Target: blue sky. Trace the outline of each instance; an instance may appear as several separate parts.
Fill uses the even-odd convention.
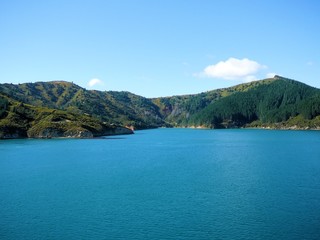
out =
[[[102,0],[75,1],[61,0],[33,1],[3,0],[0,4],[0,83],[17,83],[59,80],[71,81],[88,89],[129,91],[147,97],[153,97],[195,93],[234,85],[256,79],[262,79],[275,74],[298,80],[312,86],[320,88],[320,3],[316,0],[267,1],[239,0],[216,1],[212,0]]]

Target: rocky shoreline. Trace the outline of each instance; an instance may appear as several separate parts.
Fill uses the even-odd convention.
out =
[[[274,130],[295,130],[299,131],[304,130],[313,130],[315,131],[320,130],[320,127],[303,127],[295,125],[293,126],[250,126],[234,127],[236,126],[230,127],[224,127],[218,128],[202,126],[191,126],[173,127],[176,128],[181,128],[198,129],[255,129]]]

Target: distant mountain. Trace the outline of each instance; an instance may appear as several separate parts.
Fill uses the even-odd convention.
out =
[[[60,81],[19,84],[0,84],[0,137],[14,135],[15,132],[27,136],[45,136],[46,131],[58,132],[58,135],[69,136],[71,129],[78,129],[70,135],[77,136],[83,134],[87,131],[93,136],[110,133],[111,129],[128,129],[119,127],[124,125],[129,128],[142,129],[160,127],[195,127],[218,128],[257,127],[289,129],[320,129],[320,90],[297,81],[276,76],[273,78],[242,84],[229,88],[219,89],[198,94],[148,99],[128,92],[102,91],[87,90],[69,82]]]

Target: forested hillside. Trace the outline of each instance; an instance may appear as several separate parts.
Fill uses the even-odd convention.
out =
[[[267,85],[260,85],[245,92],[237,92],[231,95],[209,105],[191,117],[188,124],[199,126],[197,125],[202,125],[212,127],[241,127],[249,124],[259,126],[264,126],[273,125],[277,123],[285,123],[290,125],[290,120],[293,124],[295,118],[304,119],[304,123],[310,121],[310,127],[316,127],[319,122],[315,118],[320,115],[320,92],[317,88],[312,88],[304,84],[288,79],[279,79]]]
[[[221,128],[250,127],[292,128],[320,128],[320,90],[296,81],[278,76],[273,78],[244,84],[229,88],[216,90],[194,95],[181,96],[153,99],[153,102],[159,106],[160,110],[166,121],[170,122],[173,126],[198,127]]]
[[[141,129],[160,127],[195,127],[218,128],[257,127],[291,129],[320,129],[320,90],[309,86],[300,82],[278,76],[273,78],[242,84],[229,88],[219,89],[198,94],[149,99],[127,92],[103,91],[93,91],[82,88],[72,83],[61,81],[20,84],[0,84],[0,132],[22,132],[26,135],[32,136],[33,131],[39,134],[47,125],[68,133],[68,129],[78,129],[79,133],[83,128],[97,135],[116,126],[126,126]]]
[[[62,110],[60,110],[44,107],[36,107],[31,105],[16,101],[4,95],[0,94],[0,139],[17,138],[24,138],[28,137],[35,138],[70,137],[77,138],[88,138],[107,135],[126,134],[132,133],[131,130],[120,126],[112,125],[103,122],[93,117],[83,114],[77,114]]]
[[[219,89],[192,95],[176,96],[151,99],[158,106],[163,117],[174,126],[187,126],[194,123],[190,122],[190,118],[211,104],[235,93],[242,92],[246,92],[255,87],[262,85],[268,85],[274,81],[275,79],[272,78],[259,81],[256,81],[227,88]]]
[[[119,92],[111,91],[107,92],[97,91],[90,91],[80,87],[72,83],[61,81],[55,81],[51,82],[43,82],[20,84],[16,85],[10,84],[0,84],[0,92],[18,101],[40,107],[47,107],[57,109],[65,110],[71,113],[78,114],[88,114],[110,124],[118,124],[133,127],[136,129],[142,129],[163,126],[164,122],[157,106],[149,99],[127,92]]]

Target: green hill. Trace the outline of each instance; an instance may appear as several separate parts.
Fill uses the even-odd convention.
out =
[[[165,120],[174,126],[189,126],[194,123],[190,122],[191,117],[198,113],[205,108],[211,104],[231,95],[235,93],[242,92],[246,92],[255,87],[262,85],[268,85],[276,80],[272,78],[248,83],[226,88],[209,91],[198,94],[157,98],[152,99],[153,103],[159,107],[161,113]]]
[[[62,136],[76,136],[81,137],[86,135],[97,136],[114,132],[130,131],[126,128],[120,128],[115,126],[126,126],[141,129],[160,127],[195,127],[218,128],[257,127],[290,129],[320,129],[320,90],[309,86],[300,82],[278,76],[273,78],[242,84],[229,88],[219,89],[198,94],[149,99],[127,92],[103,91],[95,91],[87,90],[69,82],[60,81],[19,84],[0,84],[0,138],[19,136],[39,137]]]
[[[9,97],[0,94],[0,139],[20,138],[24,138],[28,137],[33,138],[71,137],[74,138],[88,138],[100,136],[122,134],[129,134],[133,132],[130,129],[105,123],[88,115],[76,114],[70,112],[42,107],[37,107],[14,100]]]
[[[249,127],[295,128],[320,128],[320,90],[309,86],[299,82],[278,76],[274,78],[239,85],[234,87],[212,91],[195,95],[158,99],[153,100],[160,108],[167,120],[176,126],[220,128]]]
[[[141,129],[157,127],[164,125],[159,109],[151,100],[128,92],[103,91],[90,91],[69,82],[60,81],[42,82],[20,84],[16,85],[12,84],[0,84],[0,92],[18,101],[40,107],[47,107],[57,109],[65,110],[72,113],[79,114],[89,114],[102,121],[112,124],[131,126],[137,129]]]

